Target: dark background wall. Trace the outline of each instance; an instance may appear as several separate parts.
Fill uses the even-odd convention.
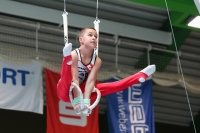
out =
[[[0,133],[46,133],[46,108],[44,108],[44,114],[42,115],[34,113],[26,112],[16,111],[10,110],[0,109]]]
[[[0,133],[46,133],[46,105],[44,108],[44,114],[42,115],[34,113],[17,111],[10,110],[0,109]],[[161,123],[156,123],[158,122],[155,123],[156,133],[189,133],[189,127],[180,126],[167,124]],[[107,117],[106,113],[105,115],[99,115],[99,126],[100,132],[98,133],[109,133],[107,118]]]

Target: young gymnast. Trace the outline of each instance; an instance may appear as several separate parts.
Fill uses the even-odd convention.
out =
[[[101,59],[96,55],[95,49],[97,45],[97,33],[95,29],[91,27],[87,27],[87,28],[82,29],[79,35],[79,37],[80,47],[76,49],[71,52],[72,48],[72,44],[70,43],[65,45],[63,49],[63,56],[62,68],[60,73],[61,77],[57,85],[57,92],[58,96],[62,101],[66,102],[70,102],[69,95],[69,91],[71,83],[72,82],[73,82],[78,85],[81,89],[83,93],[83,98],[84,108],[85,109],[81,110],[80,105],[80,99],[78,91],[75,89],[73,89],[73,95],[74,99],[73,101],[74,109],[77,114],[81,114],[81,112],[89,112],[90,100],[91,99],[95,99],[96,97],[96,93],[92,93],[94,86],[100,91],[102,96],[113,93],[121,91],[125,89],[134,84],[136,84],[140,82],[144,82],[148,76],[149,76],[155,72],[155,65],[151,65],[146,67],[146,68],[135,74],[124,79],[115,82],[107,83],[102,83],[96,84],[96,79],[97,75],[102,63]],[[85,110],[87,111],[82,111]]]

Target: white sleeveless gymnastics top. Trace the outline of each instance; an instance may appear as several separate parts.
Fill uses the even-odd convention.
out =
[[[79,49],[77,49],[79,48],[75,49],[78,56],[78,61],[79,59],[78,64],[78,70],[79,84],[82,84],[87,80],[88,76],[94,65],[96,60],[96,56],[95,49],[92,55],[91,61],[87,64],[86,65],[82,63],[81,55]]]

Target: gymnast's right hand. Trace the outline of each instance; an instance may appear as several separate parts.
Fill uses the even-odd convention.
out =
[[[71,53],[72,47],[72,43],[68,43],[67,45],[66,43],[63,49],[63,56],[65,57],[70,55]]]

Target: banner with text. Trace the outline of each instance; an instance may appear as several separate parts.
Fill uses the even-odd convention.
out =
[[[77,115],[74,111],[72,106],[71,103],[64,102],[59,99],[57,95],[56,86],[60,76],[58,73],[55,73],[47,69],[45,69],[46,81],[46,89],[47,109],[47,133],[95,133],[99,133],[98,124],[98,106],[93,109],[92,114],[91,113],[88,117],[83,115]]]
[[[106,96],[107,100],[108,111],[108,115],[109,127],[110,133],[155,133],[154,118],[153,100],[152,97],[152,80],[150,79],[141,84],[136,84],[134,85],[129,87],[123,91],[122,91],[112,94]],[[114,78],[109,79],[105,82],[113,82],[121,79]]]
[[[15,110],[32,112],[42,114],[43,112],[43,92],[42,81],[41,70],[42,68],[39,62],[33,61],[27,63],[19,64],[15,64],[2,61],[0,61],[0,108],[7,109]]]

